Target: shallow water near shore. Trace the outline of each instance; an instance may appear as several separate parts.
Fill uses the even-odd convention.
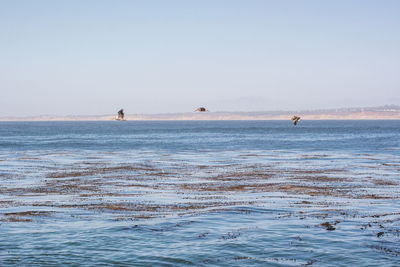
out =
[[[90,266],[96,265],[175,266],[400,266],[400,121],[300,121],[296,127],[288,121],[110,121],[106,122],[0,122],[0,266],[53,266],[57,265]]]

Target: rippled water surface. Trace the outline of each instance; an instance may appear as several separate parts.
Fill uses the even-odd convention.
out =
[[[400,121],[302,121],[295,127],[288,121],[188,121],[154,122],[132,121],[124,122],[111,121],[107,122],[0,122],[0,266],[92,266],[96,265],[145,266],[400,266]]]

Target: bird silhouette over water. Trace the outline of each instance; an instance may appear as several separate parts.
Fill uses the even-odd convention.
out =
[[[204,107],[200,107],[195,110],[195,111],[200,112],[204,112],[209,111]]]
[[[118,111],[118,116],[114,119],[117,120],[123,121],[125,120],[124,116],[125,118],[124,110],[122,109]]]
[[[301,118],[297,116],[294,116],[290,119],[292,120],[294,125],[297,125],[297,123]]]

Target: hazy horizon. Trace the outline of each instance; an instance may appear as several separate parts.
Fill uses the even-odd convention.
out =
[[[228,111],[249,112],[283,110],[304,110],[400,105],[400,30],[400,1],[394,1],[200,1],[18,1],[2,0],[0,4],[0,71],[0,116],[81,115],[87,116],[113,114],[120,108],[124,108],[127,114],[151,114],[190,112],[203,105],[212,111]]]
[[[130,120],[288,120],[294,115],[300,115],[302,120],[366,120],[400,120],[400,106],[394,105],[386,105],[377,107],[354,107],[325,109],[303,110],[287,110],[231,111],[226,111],[222,110],[218,111],[202,112],[189,111],[185,112],[146,113],[130,113],[125,111],[125,119]],[[96,121],[112,120],[116,118],[117,113],[111,113],[107,114],[93,114],[95,115],[81,114],[74,115],[68,114],[45,114],[29,116],[0,116],[0,121],[65,121],[85,120]]]

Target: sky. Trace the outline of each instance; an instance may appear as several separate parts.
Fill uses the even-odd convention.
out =
[[[301,110],[331,108],[380,106],[387,104],[400,105],[400,1],[378,0],[291,0],[200,0],[167,0],[126,0],[48,0],[0,0],[0,116],[77,115],[94,115],[113,114],[123,107],[126,114],[141,114],[189,112],[202,105],[213,111],[246,111]]]

